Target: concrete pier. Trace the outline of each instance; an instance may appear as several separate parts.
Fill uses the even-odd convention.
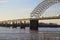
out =
[[[22,23],[21,22],[20,27],[21,29],[25,29],[25,25]]]
[[[38,20],[34,19],[33,19],[31,20],[30,21],[30,29],[33,30],[38,30]]]

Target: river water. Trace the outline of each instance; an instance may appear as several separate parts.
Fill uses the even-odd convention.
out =
[[[0,27],[0,40],[60,40],[60,28],[39,28],[39,30],[37,31],[30,30],[29,27],[24,28],[26,29],[22,29],[19,27],[15,28],[9,27],[11,28],[4,27]]]

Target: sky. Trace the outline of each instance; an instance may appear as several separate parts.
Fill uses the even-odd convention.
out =
[[[29,18],[30,16],[30,14],[37,5],[43,1],[44,0],[0,0],[0,20],[7,20],[16,19],[25,18]],[[59,15],[60,13],[59,9],[60,11],[60,3],[58,3],[54,5],[47,9],[43,15],[41,16],[48,16]]]

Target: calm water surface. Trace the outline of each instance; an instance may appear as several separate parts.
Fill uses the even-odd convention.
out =
[[[15,28],[9,27],[11,28],[1,27],[0,28],[0,40],[60,40],[60,28],[39,28],[39,30],[37,31],[30,30],[29,27],[27,27],[24,29],[20,29],[20,27]]]

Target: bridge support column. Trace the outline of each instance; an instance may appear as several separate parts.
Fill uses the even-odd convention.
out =
[[[30,20],[30,29],[33,30],[38,30],[38,20],[34,19],[32,20]]]
[[[22,23],[21,22],[20,27],[21,29],[25,29],[25,25]]]

